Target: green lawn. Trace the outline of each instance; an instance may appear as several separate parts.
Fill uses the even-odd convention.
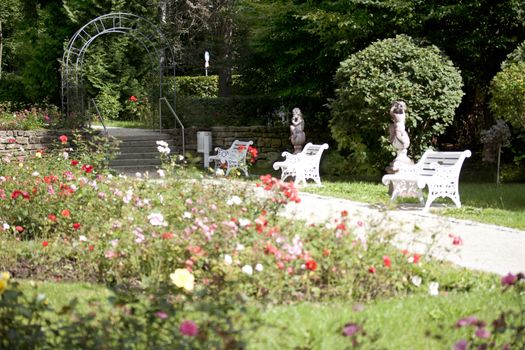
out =
[[[454,329],[454,323],[460,318],[473,315],[489,322],[498,316],[500,311],[509,309],[519,301],[514,293],[503,293],[492,282],[483,281],[487,288],[476,288],[467,292],[442,293],[438,296],[431,297],[423,290],[417,294],[406,297],[380,300],[364,305],[354,304],[348,301],[325,303],[299,303],[291,305],[276,305],[264,306],[257,304],[252,306],[261,318],[261,326],[248,335],[248,349],[347,349],[350,345],[350,339],[341,336],[342,327],[347,323],[354,322],[362,324],[367,332],[366,342],[374,342],[370,349],[450,349],[455,340],[471,337],[473,329]],[[97,300],[97,304],[104,306],[106,298],[113,293],[103,286],[83,283],[67,283],[37,282],[38,292],[45,294],[51,306],[58,308],[65,305],[74,297],[80,298],[81,311],[91,311],[87,300]],[[34,293],[34,282],[22,282],[23,289],[28,293]],[[425,335],[429,333],[445,336],[439,341]]]
[[[436,214],[498,225],[525,230],[525,184],[515,183],[498,185],[489,183],[461,183],[459,188],[462,207],[457,210],[450,199],[440,199],[435,202],[449,204],[447,209],[430,209]],[[303,191],[368,203],[389,206],[396,203],[389,203],[389,197],[386,186],[381,183],[373,182],[349,181],[323,181],[323,188],[312,185],[302,189]],[[401,199],[397,203],[410,201],[417,203],[415,199]]]
[[[443,295],[433,297],[423,294],[400,298],[378,301],[364,306],[363,312],[355,311],[356,305],[349,303],[327,303],[323,304],[303,303],[296,305],[270,307],[263,315],[266,324],[253,337],[248,349],[350,349],[350,340],[341,336],[342,327],[346,324],[352,322],[364,323],[364,327],[371,339],[377,337],[377,341],[368,349],[451,349],[454,342],[462,338],[469,338],[473,330],[454,329],[455,320],[473,315],[486,320],[491,320],[497,317],[500,310],[509,308],[513,301],[511,296],[492,291]],[[428,333],[445,336],[443,341],[438,341],[425,335]]]
[[[151,126],[146,125],[145,123],[138,120],[128,120],[130,121],[122,120],[105,120],[104,123],[106,127],[132,128],[147,129],[157,128],[158,126],[153,127]],[[93,126],[101,126],[103,125],[99,122],[93,122]]]

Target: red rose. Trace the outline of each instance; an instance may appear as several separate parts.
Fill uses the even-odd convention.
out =
[[[15,199],[22,195],[23,199],[29,200],[30,198],[29,193],[25,191],[16,190],[12,192],[11,199]]]
[[[81,226],[81,224],[79,223],[73,223],[73,229],[78,230]]]
[[[59,138],[59,139],[62,144],[66,144],[68,140],[68,137],[65,135],[61,135]]]
[[[166,232],[162,234],[162,239],[166,240],[170,239],[174,237],[174,234],[170,232]]]
[[[385,267],[390,268],[391,266],[391,261],[390,257],[386,256],[383,256],[383,262]]]
[[[43,241],[42,244],[43,247],[47,247],[49,245],[48,241]]]
[[[71,165],[74,166],[78,165],[79,163],[79,161],[74,159],[71,161]]]
[[[368,268],[368,272],[370,273],[374,273],[376,272],[376,268],[372,266]]]
[[[311,271],[315,271],[317,267],[317,264],[315,260],[310,260],[306,261],[306,265],[305,263],[307,269]]]
[[[49,220],[53,222],[56,222],[57,218],[56,215],[52,214],[49,214],[48,217]]]
[[[413,263],[416,264],[420,261],[421,256],[418,254],[414,254],[413,257]]]
[[[67,209],[65,209],[61,211],[61,215],[65,217],[69,217],[70,215],[70,211]]]
[[[15,228],[17,232],[18,231],[20,233],[24,231],[24,227],[20,226],[16,226]]]
[[[133,95],[131,97],[130,95],[129,101],[132,102],[138,102],[138,98]]]
[[[80,168],[83,170],[87,173],[88,173],[92,172],[93,168],[93,166],[91,165],[85,164]]]
[[[94,245],[89,245],[88,248],[89,251],[93,251],[94,249]]]

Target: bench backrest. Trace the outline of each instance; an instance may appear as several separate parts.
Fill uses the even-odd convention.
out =
[[[454,169],[457,173],[458,177],[462,165],[466,157],[470,157],[472,152],[468,150],[464,151],[439,151],[427,150],[423,155],[420,161],[417,163],[419,167],[418,172],[418,176],[432,176],[436,171],[432,165],[434,162],[444,167],[454,167]]]
[[[254,141],[243,141],[235,140],[232,144],[228,150],[228,154],[229,158],[236,160],[244,160],[246,156],[248,149],[248,147],[252,145]]]
[[[312,163],[312,165],[318,165],[322,154],[324,150],[328,148],[328,144],[316,145],[311,143],[307,143],[304,147],[301,153],[300,153],[302,160],[308,163]]]

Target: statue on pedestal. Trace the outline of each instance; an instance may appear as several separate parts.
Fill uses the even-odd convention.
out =
[[[407,107],[404,101],[395,101],[390,109],[390,114],[393,122],[389,125],[389,140],[395,149],[397,154],[396,157],[386,169],[387,173],[395,173],[399,171],[401,167],[413,165],[413,161],[407,156],[407,149],[410,144],[410,139],[405,129],[406,111]],[[389,193],[392,194],[394,190],[398,193],[398,197],[421,197],[421,192],[416,183],[412,181],[399,180],[390,182]]]
[[[294,108],[292,111],[292,125],[290,125],[290,130],[291,134],[290,139],[294,147],[294,154],[300,153],[305,143],[304,121],[301,110],[298,108]]]
[[[406,113],[405,112],[407,107],[404,101],[395,101],[390,109],[390,114],[393,122],[389,126],[389,140],[395,149],[397,154],[395,159],[391,162],[390,166],[385,170],[390,173],[394,173],[398,171],[400,166],[405,165],[412,165],[413,161],[407,156],[407,149],[410,144],[410,140],[405,128]]]

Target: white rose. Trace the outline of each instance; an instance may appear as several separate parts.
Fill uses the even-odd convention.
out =
[[[413,276],[411,279],[412,283],[416,286],[418,287],[420,286],[422,282],[422,278],[419,276]]]
[[[227,265],[231,265],[233,262],[233,260],[231,256],[227,254],[225,254],[224,257],[224,263]]]
[[[431,282],[429,285],[429,294],[433,296],[435,296],[439,295],[439,283],[437,282]]]
[[[244,265],[242,268],[242,272],[248,275],[252,275],[253,273],[253,269],[251,265]]]

